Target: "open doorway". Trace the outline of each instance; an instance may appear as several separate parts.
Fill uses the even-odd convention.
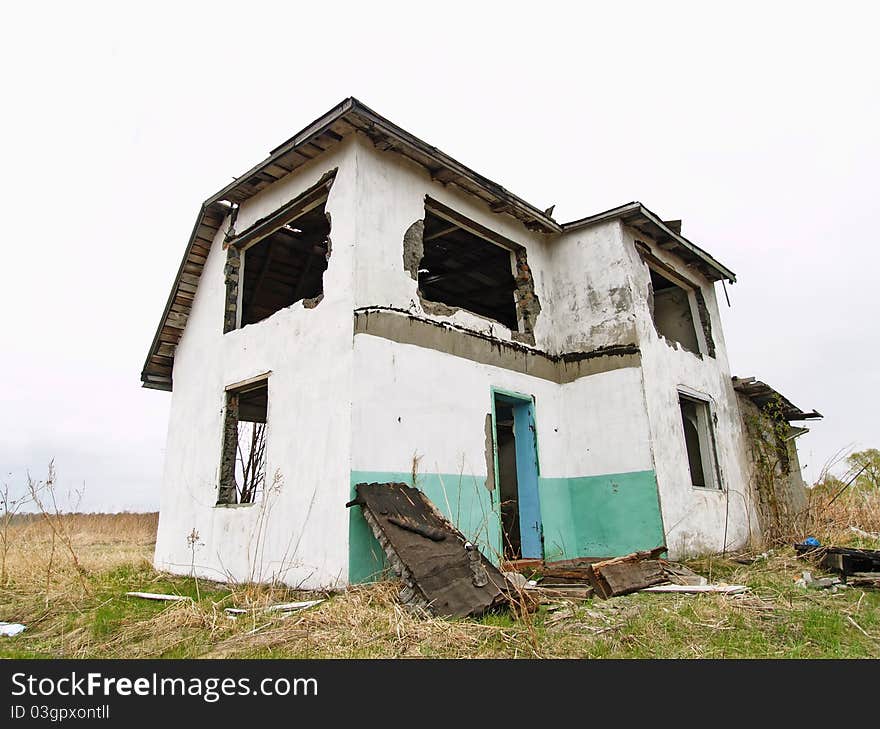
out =
[[[543,555],[542,532],[538,486],[538,465],[534,411],[532,398],[493,390],[493,403],[495,430],[494,435],[496,449],[498,488],[500,503],[503,549],[504,560],[529,559],[541,559]]]

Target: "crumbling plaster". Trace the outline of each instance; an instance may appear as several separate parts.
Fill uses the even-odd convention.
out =
[[[549,288],[551,293],[547,300],[554,322],[554,348],[556,352],[586,351],[609,346],[638,344],[633,301],[631,262],[625,254],[622,227],[616,220],[565,233],[553,242],[549,273],[552,282]]]
[[[517,246],[527,249],[528,265],[532,272],[548,270],[549,260],[548,242],[543,235],[530,231],[514,218],[494,213],[485,205],[455,188],[433,180],[425,169],[402,157],[381,152],[365,140],[358,138],[358,179],[362,197],[359,205],[358,236],[359,251],[356,267],[356,307],[383,306],[411,311],[416,314],[451,322],[508,341],[522,341],[544,350],[551,350],[552,325],[538,312],[540,305],[531,300],[523,302],[531,318],[534,338],[513,332],[504,325],[465,310],[431,302],[423,302],[418,292],[417,271],[419,248],[417,241],[421,234],[425,212],[425,197],[429,196],[467,218],[494,231]],[[534,273],[534,295],[540,303],[549,295],[546,280]],[[516,276],[519,272],[512,261],[511,273]]]

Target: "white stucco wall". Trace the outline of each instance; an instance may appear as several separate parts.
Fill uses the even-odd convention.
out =
[[[331,254],[324,277],[324,299],[313,309],[305,309],[300,301],[260,322],[223,334],[225,250],[221,247],[225,225],[213,242],[187,325],[175,355],[172,400],[155,559],[157,568],[188,574],[194,561],[196,573],[207,578],[243,580],[279,578],[288,583],[313,588],[342,584],[347,577],[348,547],[344,505],[348,497],[351,387],[354,229],[356,197],[354,147],[344,142],[337,149],[274,184],[241,206],[236,227],[241,230],[316,183],[322,174],[338,166],[339,170],[325,206],[331,217]],[[267,436],[267,493],[260,504],[232,507],[216,507],[225,387],[270,370]],[[186,538],[195,528],[202,544],[191,553]]]
[[[355,337],[355,361],[353,470],[411,470],[413,453],[423,454],[422,470],[444,473],[464,472],[485,475],[484,420],[491,407],[491,386],[536,396],[542,475],[568,477],[652,468],[639,372],[633,367],[587,377],[564,385],[414,346],[398,344],[367,335]],[[385,306],[411,311],[420,318],[449,322],[510,341],[510,332],[504,326],[465,311],[446,317],[425,313],[419,304],[416,281],[403,269],[403,237],[410,225],[423,218],[426,194],[494,232],[526,247],[536,293],[543,307],[536,323],[536,348],[552,353],[619,343],[620,322],[634,330],[628,291],[628,260],[623,257],[621,232],[614,224],[549,242],[509,216],[496,214],[475,199],[431,180],[427,171],[400,156],[378,152],[369,142],[358,140],[358,206],[355,307]]]
[[[425,170],[396,154],[380,152],[359,134],[244,203],[235,226],[240,232],[311,186],[328,170],[339,168],[326,207],[331,217],[331,256],[324,277],[324,298],[314,310],[297,303],[260,322],[222,334],[225,295],[223,230],[215,238],[174,363],[174,384],[155,561],[158,568],[187,573],[218,579],[274,579],[309,588],[341,586],[347,582],[349,565],[349,495],[351,472],[410,472],[417,455],[419,473],[472,475],[472,484],[483,489],[487,472],[485,424],[493,387],[534,396],[541,477],[562,479],[656,471],[667,541],[673,555],[722,549],[725,527],[728,549],[742,544],[756,521],[747,507],[744,445],[712,285],[700,280],[712,319],[716,358],[698,358],[657,338],[647,306],[648,272],[635,250],[632,231],[613,221],[548,239],[458,190],[433,181]],[[553,354],[635,343],[641,348],[642,366],[611,369],[564,384],[430,349],[353,332],[353,312],[364,307],[387,307],[510,341],[511,333],[503,325],[461,310],[448,317],[423,312],[415,282],[403,266],[403,238],[410,225],[424,217],[425,195],[526,248],[541,309],[535,328],[536,349]],[[278,488],[254,506],[216,507],[225,387],[269,370],[267,481],[279,474]],[[717,445],[726,490],[714,493],[691,488],[677,400],[679,386],[710,397],[718,418]],[[193,555],[186,540],[194,528],[201,537]],[[680,266],[667,252],[657,249],[657,257]]]
[[[616,220],[565,233],[553,241],[550,274],[552,282],[550,303],[554,314],[553,329],[553,344],[556,352],[589,351],[608,346],[637,343],[632,297],[631,262],[624,252],[622,227]]]
[[[632,271],[636,324],[643,361],[645,396],[650,423],[653,454],[668,545],[673,556],[691,555],[735,549],[745,545],[758,527],[750,492],[745,441],[722,333],[714,285],[698,272],[685,268],[682,262],[637,231],[621,226]],[[648,305],[649,270],[635,249],[635,239],[649,245],[656,257],[701,288],[711,320],[716,357],[698,356],[657,336]],[[717,421],[715,425],[717,455],[723,486],[721,490],[699,489],[691,485],[679,405],[679,389],[709,400]],[[697,319],[698,339],[704,339]]]
[[[421,472],[486,475],[485,418],[492,408],[491,387],[534,396],[541,475],[547,477],[574,477],[652,469],[649,434],[641,393],[641,376],[638,368],[628,368],[592,375],[562,386],[550,381],[412,345],[402,344],[365,334],[355,336],[355,379],[352,425],[355,436],[352,446],[352,470],[410,472],[414,455],[420,455]]]
[[[358,137],[358,183],[360,196],[358,222],[358,251],[355,276],[355,304],[357,308],[368,306],[385,306],[408,310],[438,321],[447,321],[509,341],[512,333],[504,325],[464,310],[458,310],[451,317],[424,313],[419,300],[417,283],[403,267],[403,240],[408,227],[425,216],[425,196],[429,196],[466,217],[527,248],[529,265],[535,278],[535,291],[542,305],[550,297],[547,273],[550,269],[548,246],[544,236],[530,231],[514,218],[494,213],[482,202],[462,193],[456,188],[432,181],[424,168],[399,155],[378,152],[369,142]],[[537,348],[548,349],[552,346],[551,316],[538,316],[535,334]]]

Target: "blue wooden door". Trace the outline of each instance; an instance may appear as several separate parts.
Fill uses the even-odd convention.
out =
[[[542,531],[538,485],[538,466],[535,421],[533,402],[529,400],[512,399],[514,422],[519,520],[522,558],[543,558]]]

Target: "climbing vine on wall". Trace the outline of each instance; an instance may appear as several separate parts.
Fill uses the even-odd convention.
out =
[[[796,537],[803,514],[797,509],[792,497],[791,459],[789,447],[790,427],[784,417],[782,399],[777,395],[761,408],[755,408],[745,416],[753,467],[754,488],[757,498],[758,513],[761,523],[763,539],[769,543],[786,543]]]

